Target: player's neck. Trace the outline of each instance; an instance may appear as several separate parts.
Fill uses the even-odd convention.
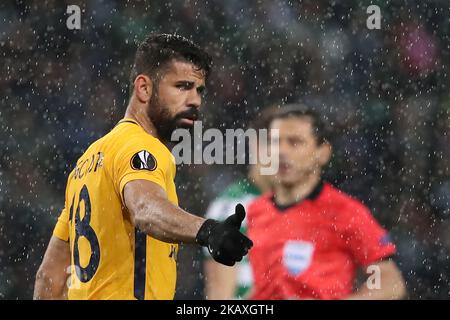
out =
[[[308,176],[300,182],[292,185],[288,185],[276,184],[274,188],[274,199],[278,205],[287,205],[301,201],[310,195],[316,187],[321,181],[321,173],[316,173]]]
[[[143,108],[138,108],[131,100],[129,104],[127,107],[124,117],[125,118],[131,119],[135,121],[149,134],[155,137],[156,138],[161,140],[153,123],[146,113]]]

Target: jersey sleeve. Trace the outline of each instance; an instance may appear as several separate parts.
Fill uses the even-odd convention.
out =
[[[69,214],[65,207],[63,209],[58,219],[54,229],[53,232],[53,236],[57,237],[59,239],[64,241],[68,241],[69,239]]]
[[[114,182],[123,202],[123,189],[128,182],[141,179],[151,181],[157,184],[166,191],[167,182],[174,174],[174,168],[175,164],[173,156],[168,149],[157,140],[144,139],[141,137],[139,138],[133,138],[126,142],[118,151],[114,160]]]
[[[361,204],[350,209],[350,216],[347,216],[345,237],[346,235],[346,244],[351,252],[357,263],[362,266],[366,266],[391,256],[396,253],[396,248],[393,242],[390,240],[388,232],[379,225],[370,212],[369,209]]]

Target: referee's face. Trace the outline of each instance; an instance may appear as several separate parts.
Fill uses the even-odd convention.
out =
[[[279,170],[275,180],[281,184],[290,185],[301,183],[313,175],[321,175],[321,167],[327,163],[331,155],[331,147],[327,144],[319,144],[316,137],[313,132],[313,128],[310,119],[306,117],[294,117],[283,119],[275,119],[271,125],[271,129],[279,129]]]

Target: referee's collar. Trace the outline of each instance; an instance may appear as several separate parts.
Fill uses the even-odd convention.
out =
[[[319,196],[323,189],[325,183],[321,178],[314,188],[306,197],[301,200],[285,205],[281,205],[276,202],[275,198],[275,194],[272,195],[271,200],[273,204],[278,210],[283,211],[288,209],[294,206],[299,204],[305,200],[314,200]]]

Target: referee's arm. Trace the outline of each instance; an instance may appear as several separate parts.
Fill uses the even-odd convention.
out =
[[[368,277],[362,286],[347,298],[353,300],[395,300],[404,298],[406,295],[406,285],[400,270],[392,259],[386,259],[370,265],[372,268],[369,270],[375,270],[373,274]],[[379,285],[372,285],[370,277],[379,277]]]

